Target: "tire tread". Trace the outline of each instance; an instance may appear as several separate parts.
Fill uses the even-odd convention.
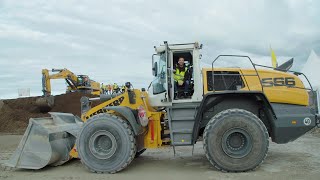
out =
[[[204,150],[207,158],[214,167],[219,170],[223,172],[243,172],[252,171],[258,168],[263,162],[267,156],[267,154],[269,147],[269,134],[264,124],[257,116],[252,113],[242,109],[228,109],[226,110],[221,112],[214,116],[208,123],[205,128],[203,138],[204,136],[203,145]],[[267,138],[267,147],[263,158],[261,162],[253,168],[248,170],[242,171],[231,171],[219,166],[209,155],[208,148],[208,133],[215,125],[218,121],[218,119],[220,119],[226,116],[234,114],[239,114],[239,113],[252,118],[257,119],[259,120],[257,121],[262,128]]]
[[[113,171],[108,172],[102,171],[97,171],[93,169],[86,165],[84,161],[81,158],[79,153],[79,155],[81,162],[89,171],[100,174],[105,173],[113,174],[118,172],[124,169],[131,163],[135,156],[136,152],[136,143],[133,131],[131,127],[128,123],[128,122],[121,118],[121,117],[111,114],[105,113],[101,113],[103,114],[98,114],[92,117],[85,122],[88,123],[92,123],[96,120],[106,116],[116,119],[121,122],[122,126],[126,129],[129,136],[131,147],[130,155],[126,162],[119,168]],[[77,137],[77,145],[78,143],[79,137],[78,139]],[[79,133],[80,134],[82,133],[82,129]]]

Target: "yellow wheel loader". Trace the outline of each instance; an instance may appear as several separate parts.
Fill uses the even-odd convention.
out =
[[[152,67],[154,79],[147,90],[143,89],[133,89],[130,83],[126,83],[127,92],[117,95],[101,96],[97,98],[82,97],[81,102],[81,119],[69,113],[52,113],[50,118],[31,118],[29,125],[17,149],[7,165],[15,168],[39,169],[49,165],[60,165],[72,158],[80,158],[82,163],[92,172],[103,173],[116,173],[127,167],[134,158],[142,154],[146,149],[157,148],[170,144],[174,149],[178,146],[193,146],[202,138],[205,155],[213,166],[224,172],[242,172],[252,170],[258,167],[266,157],[270,140],[279,144],[287,143],[298,138],[319,124],[318,108],[309,105],[309,91],[299,78],[303,74],[285,69],[272,69],[253,63],[248,56],[220,55],[214,60],[211,68],[200,68],[200,51],[202,46],[198,43],[180,44],[165,44],[155,48],[156,53],[152,57]],[[175,90],[174,71],[175,65],[181,56],[189,66],[189,74],[184,81],[189,83],[188,96],[184,98],[174,98],[175,93],[180,91],[178,86]],[[214,65],[221,57],[238,58],[246,58],[253,68],[219,68]],[[102,101],[98,106],[91,107],[92,101]]]
[[[56,74],[49,74],[49,70],[47,69],[43,69],[42,72],[42,85],[43,97],[36,99],[36,103],[40,110],[46,112],[50,110],[54,105],[54,98],[51,94],[51,79],[65,79],[67,84],[68,84],[66,91],[66,93],[75,92],[80,92],[97,95],[100,95],[102,91],[100,87],[100,83],[96,82],[92,80],[86,75],[76,75],[68,69],[64,68],[65,69],[53,69],[50,71]]]

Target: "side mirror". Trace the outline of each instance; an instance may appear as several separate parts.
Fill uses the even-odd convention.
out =
[[[154,62],[152,70],[153,71],[153,75],[156,76],[157,76],[158,72],[156,71],[158,71],[158,67],[157,62]]]

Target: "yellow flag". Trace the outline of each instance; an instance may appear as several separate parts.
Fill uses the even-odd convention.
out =
[[[275,53],[271,47],[270,48],[271,52],[271,56],[272,66],[273,68],[277,68],[278,66],[276,57]]]

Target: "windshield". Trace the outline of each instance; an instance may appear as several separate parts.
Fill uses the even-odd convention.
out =
[[[82,75],[78,75],[77,80],[78,87],[79,86],[89,86],[90,84],[90,82],[88,76]]]
[[[161,93],[166,92],[166,74],[167,70],[166,61],[165,53],[162,53],[162,54],[154,56],[154,61],[157,62],[157,74],[155,77],[155,78],[152,83],[153,89],[153,94],[157,94]]]

